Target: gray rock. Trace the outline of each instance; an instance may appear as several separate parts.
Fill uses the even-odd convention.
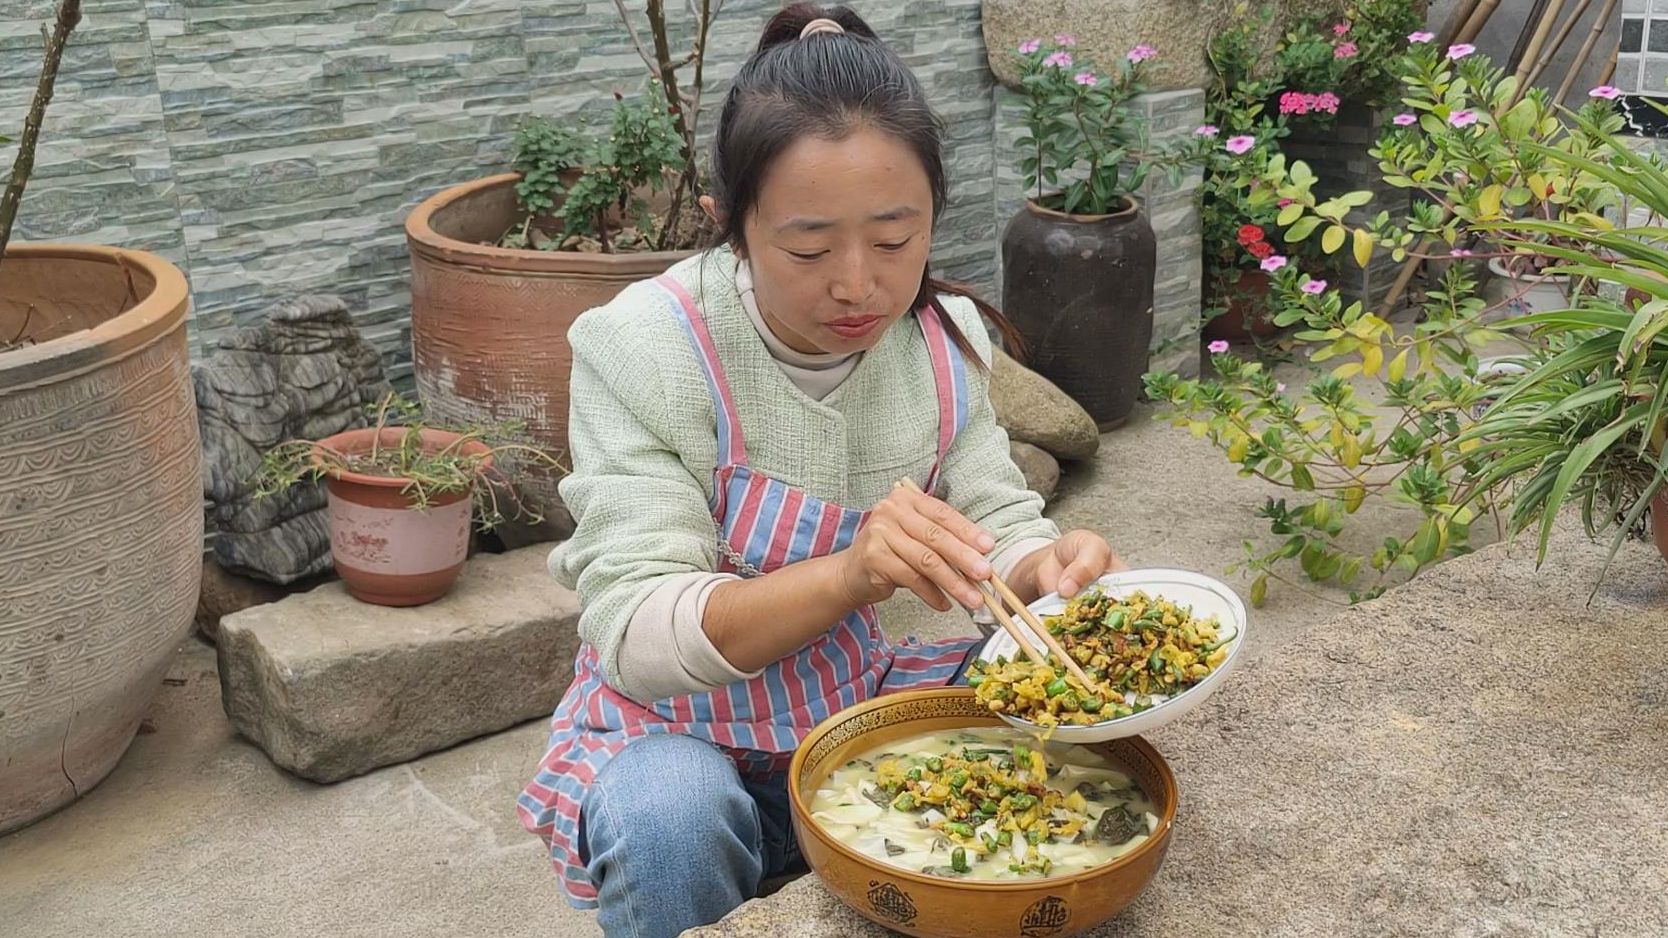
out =
[[[1022,442],[1010,442],[1010,455],[1025,477],[1027,487],[1042,496],[1045,503],[1052,498],[1060,479],[1060,466],[1053,456],[1039,448]]]
[[[990,397],[997,421],[1008,433],[1012,440],[1033,445],[1046,451],[1059,459],[1074,460],[1091,458],[1099,448],[1100,436],[1094,420],[1078,403],[1045,378],[1026,368],[998,349],[995,354],[990,383]]]
[[[286,595],[284,587],[262,580],[231,573],[222,567],[213,558],[204,558],[202,568],[202,575],[195,624],[198,634],[211,643],[217,640],[220,620],[225,616],[255,606],[274,602]]]
[[[1292,639],[1259,643],[1254,621],[1246,666],[1196,712],[1148,737],[1172,764],[1182,801],[1167,858],[1152,885],[1119,917],[1086,933],[1094,938],[1286,936],[1484,935],[1552,936],[1660,934],[1668,915],[1668,890],[1640,886],[1668,878],[1668,828],[1660,818],[1668,793],[1668,762],[1660,758],[1668,724],[1668,649],[1650,638],[1668,613],[1668,578],[1662,559],[1649,544],[1627,544],[1591,606],[1586,601],[1606,555],[1565,518],[1545,564],[1537,570],[1531,545],[1495,545],[1438,567],[1376,601],[1349,609]],[[889,933],[856,916],[810,875],[690,936],[792,936],[796,938],[880,938]]]
[[[402,609],[359,603],[337,581],[223,618],[217,647],[223,703],[233,728],[264,750],[277,765],[308,779],[332,783],[551,713],[570,679],[577,643],[578,598],[555,582],[545,567],[551,544],[495,555],[481,554],[469,561],[452,593],[431,605]]]
[[[264,453],[285,440],[319,438],[367,424],[366,408],[391,392],[377,351],[361,338],[343,301],[332,296],[307,296],[274,304],[259,325],[241,328],[219,340],[193,374],[204,453],[204,491],[217,561],[227,570],[283,584],[321,573],[331,568],[324,490],[317,484],[298,485],[271,498],[255,501],[252,481]]]

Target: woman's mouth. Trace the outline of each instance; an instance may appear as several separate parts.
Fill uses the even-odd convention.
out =
[[[850,339],[860,338],[871,332],[876,326],[882,322],[882,317],[873,315],[863,315],[840,318],[827,323],[828,328],[843,338]]]

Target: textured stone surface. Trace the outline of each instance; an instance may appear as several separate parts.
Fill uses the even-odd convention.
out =
[[[1196,170],[1182,174],[1174,183],[1164,174],[1151,174],[1137,195],[1155,233],[1157,251],[1154,293],[1154,327],[1148,369],[1177,371],[1189,376],[1198,375],[1200,362],[1199,345],[1200,284],[1202,279],[1201,226],[1197,204],[1202,175]],[[1024,134],[1022,97],[1005,87],[996,88],[996,208],[998,233],[1021,208],[1029,193],[1024,190],[1016,142]],[[1188,137],[1203,122],[1204,100],[1202,91],[1185,90],[1142,95],[1132,103],[1137,119],[1145,121],[1156,144]],[[1000,278],[1000,236],[992,242]]]
[[[1012,440],[1036,446],[1061,459],[1085,459],[1093,456],[1100,444],[1100,437],[1093,420],[1075,401],[1046,379],[1021,365],[998,349],[992,369],[990,395],[997,421],[1008,433]]]
[[[323,485],[305,482],[268,498],[257,500],[252,482],[265,453],[281,442],[298,439],[315,440],[368,423],[365,409],[393,390],[384,377],[377,352],[361,338],[345,305],[335,296],[308,296],[275,304],[260,324],[243,327],[217,340],[206,361],[192,369],[204,450],[203,490],[214,532],[214,554],[226,569],[283,584],[327,571],[332,566]]]
[[[1591,607],[1586,602],[1606,552],[1581,536],[1578,522],[1561,525],[1546,567],[1534,568],[1533,551],[1498,545],[1431,570],[1412,583],[1287,641],[1255,643],[1243,671],[1192,715],[1149,737],[1175,770],[1182,800],[1168,856],[1152,886],[1118,918],[1087,933],[1095,938],[1183,934],[1208,938],[1250,935],[1329,936],[1442,935],[1559,936],[1660,934],[1668,915],[1668,829],[1659,816],[1668,792],[1668,765],[1660,756],[1668,715],[1661,675],[1668,662],[1663,644],[1644,640],[1668,612],[1668,570],[1649,544],[1627,544]],[[877,938],[888,934],[845,908],[810,876],[769,898],[749,903],[716,926],[685,933],[690,937]]]
[[[1025,477],[1027,487],[1041,495],[1045,503],[1053,497],[1059,482],[1060,474],[1060,466],[1056,459],[1046,451],[1026,443],[1012,442],[1010,446],[1010,455]]]
[[[1077,40],[1075,55],[1110,65],[1123,58],[1132,47],[1145,43],[1159,49],[1161,57],[1148,64],[1147,83],[1154,91],[1207,87],[1212,77],[1205,54],[1209,37],[1224,25],[1233,0],[984,0],[983,25],[992,70],[1004,84],[1018,82],[1013,52],[1024,39],[1071,33]]]
[[[24,238],[89,240],[156,250],[186,269],[194,292],[197,350],[235,326],[252,322],[276,296],[312,291],[340,293],[397,382],[409,376],[408,264],[401,223],[412,206],[445,186],[502,169],[516,119],[530,112],[562,117],[607,111],[614,91],[640,91],[646,75],[612,4],[603,0],[399,0],[356,4],[303,0],[287,5],[87,0],[84,22],[71,41],[19,223]],[[939,0],[907,4],[859,0],[850,4],[912,65],[946,124],[951,200],[936,232],[935,269],[993,295],[991,107],[978,0]],[[0,0],[0,128],[11,134],[20,124],[40,61],[39,27],[53,12],[52,0]],[[727,83],[780,3],[775,0],[729,0],[711,35],[702,126],[710,134]],[[9,166],[15,148],[0,145],[0,166]],[[630,8],[642,33],[641,0]],[[682,3],[669,15],[687,22]]]
[[[349,597],[340,581],[223,618],[217,648],[224,706],[232,727],[266,751],[277,765],[315,781],[332,782],[400,762],[548,713],[570,679],[577,646],[578,598],[550,578],[545,566],[551,544],[496,555],[478,555],[468,563],[451,595],[425,606],[401,609],[363,604]]]

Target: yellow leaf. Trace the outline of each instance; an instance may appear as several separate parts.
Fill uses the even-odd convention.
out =
[[[1268,575],[1265,573],[1260,575],[1254,580],[1250,592],[1251,602],[1254,608],[1261,608],[1265,602],[1268,582]]]
[[[1376,376],[1383,364],[1383,354],[1381,345],[1373,344],[1363,350],[1362,355],[1363,360],[1362,367],[1363,373],[1369,377]]]
[[[1281,209],[1277,217],[1277,223],[1282,227],[1290,225],[1301,217],[1304,211],[1304,205],[1293,201]]]
[[[1327,229],[1322,239],[1322,247],[1326,254],[1335,253],[1342,245],[1348,232],[1341,226],[1334,224]]]
[[[1481,445],[1481,441],[1475,438],[1468,438],[1460,439],[1458,446],[1459,451],[1463,454],[1469,453],[1477,448]]]
[[[1208,425],[1203,421],[1194,420],[1189,422],[1189,432],[1196,438],[1204,438],[1208,429]]]
[[[1371,235],[1362,229],[1354,229],[1353,234],[1353,244],[1354,258],[1359,267],[1366,268],[1370,262],[1373,243]]]
[[[1364,486],[1357,484],[1346,490],[1343,496],[1343,503],[1347,513],[1354,513],[1363,504],[1366,493]]]
[[[1402,380],[1405,375],[1410,349],[1403,349],[1390,363],[1387,370],[1388,379],[1393,382]]]
[[[1500,213],[1501,201],[1504,195],[1504,185],[1494,184],[1485,188],[1479,198],[1479,208],[1482,218],[1491,219]]]
[[[1227,449],[1227,458],[1232,462],[1238,463],[1244,459],[1248,451],[1250,441],[1248,437],[1242,434],[1237,436]]]
[[[1528,185],[1534,197],[1538,200],[1544,198],[1548,193],[1548,183],[1544,176],[1538,173],[1532,173],[1528,179]]]
[[[1339,449],[1342,464],[1347,468],[1354,468],[1359,465],[1363,454],[1359,441],[1353,433],[1344,437],[1343,444]]]
[[[1346,379],[1354,376],[1360,373],[1362,369],[1361,363],[1357,362],[1349,362],[1338,366],[1332,371],[1333,376],[1340,379]]]

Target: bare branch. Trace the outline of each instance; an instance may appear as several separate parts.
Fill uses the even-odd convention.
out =
[[[53,29],[46,40],[41,73],[26,117],[24,129],[8,183],[0,200],[0,260],[4,254],[25,188],[33,168],[36,148],[46,109],[53,95],[53,90],[65,47],[71,33],[81,20],[80,0],[61,0]]]
[[[617,11],[632,43],[649,72],[651,78],[658,77],[659,69],[657,61],[642,43],[633,24],[629,11],[625,7],[624,0],[614,0]]]

